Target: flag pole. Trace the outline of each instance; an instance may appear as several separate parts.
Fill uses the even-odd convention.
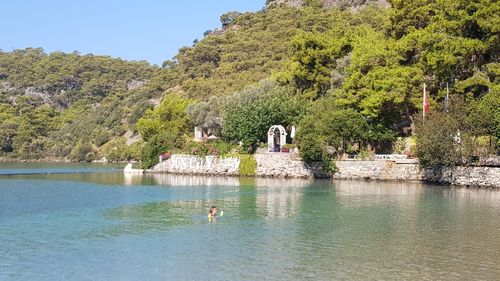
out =
[[[423,86],[423,111],[422,109],[423,115],[423,120],[425,123],[426,103],[427,105],[426,96],[426,84],[424,81]]]
[[[446,92],[445,105],[445,112],[448,113],[449,111],[449,84],[447,81],[446,85],[447,93]]]

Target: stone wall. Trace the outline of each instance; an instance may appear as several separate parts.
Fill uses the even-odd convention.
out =
[[[500,167],[453,167],[455,168],[443,167],[445,168],[428,169],[424,171],[424,181],[435,182],[443,184],[448,184],[460,186],[493,188],[500,188]]]
[[[429,169],[421,169],[418,163],[399,163],[396,161],[369,161],[355,160],[353,161],[336,161],[338,172],[333,175],[333,179],[362,179],[385,180],[392,181],[396,180],[405,181],[424,181],[442,184],[448,184],[460,186],[500,188],[500,167],[448,167]]]
[[[147,172],[155,172],[175,174],[205,175],[237,176],[239,172],[239,168],[240,160],[235,157],[220,157],[212,156],[200,157],[189,155],[172,155],[169,159],[158,164]]]
[[[409,162],[405,160],[376,160],[372,161],[356,160],[349,160],[345,161],[336,161],[338,172],[333,175],[333,179],[359,179],[393,181],[422,181],[463,186],[500,188],[500,167],[469,167],[439,168],[422,170],[416,162]],[[213,156],[199,157],[188,155],[174,155],[169,159],[158,164],[147,172],[160,173],[215,176],[238,176],[240,161],[237,157],[217,157]],[[330,176],[323,172],[320,164],[309,165],[300,160],[297,154],[290,153],[265,153],[254,155],[257,163],[256,177],[289,178],[318,178]]]
[[[419,169],[419,165],[414,163],[406,164],[399,164],[392,160],[375,160],[371,161],[359,160],[351,160],[347,161],[336,161],[338,172],[333,175],[333,179],[364,179],[387,180],[411,180],[418,181],[424,179],[423,174]]]
[[[148,171],[152,173],[186,174],[197,175],[238,176],[240,160],[234,156],[228,158],[211,156],[199,157],[188,155],[172,155],[169,159],[158,164]],[[280,153],[268,153],[264,154],[254,154],[257,163],[256,176],[261,177],[290,178],[301,178],[328,177],[328,175],[322,172],[321,165],[308,165],[301,161],[296,154]]]
[[[322,178],[329,177],[329,174],[324,173],[319,163],[311,165],[305,163],[299,158],[297,154],[289,153],[267,153],[265,154],[255,154],[255,158],[257,162],[256,176],[265,177],[288,178]]]

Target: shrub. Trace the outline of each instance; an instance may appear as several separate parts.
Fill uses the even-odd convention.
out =
[[[71,150],[70,157],[71,160],[76,161],[82,162],[84,161],[89,162],[96,159],[95,150],[93,146],[89,143],[88,143],[78,142],[75,147]]]
[[[239,172],[240,176],[255,176],[256,173],[257,163],[253,155],[239,155],[238,158],[240,159]]]
[[[146,169],[151,167],[158,163],[158,158],[163,152],[168,151],[172,151],[176,147],[175,144],[176,141],[172,140],[173,136],[163,135],[156,135],[149,141],[145,144],[142,150],[141,156],[142,168]]]
[[[300,155],[303,160],[308,163],[318,161],[322,161],[327,158],[328,158],[325,145],[321,138],[317,136],[307,134],[309,135],[304,135],[299,138],[298,145]]]

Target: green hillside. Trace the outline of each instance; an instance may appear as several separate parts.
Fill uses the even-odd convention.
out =
[[[271,124],[295,125],[299,127],[297,143],[305,160],[325,160],[342,154],[366,151],[391,152],[398,137],[415,136],[424,144],[436,144],[431,123],[449,128],[442,141],[453,146],[453,137],[459,127],[464,140],[472,149],[459,155],[448,155],[434,164],[454,163],[468,155],[485,155],[498,152],[498,139],[500,135],[499,50],[500,5],[496,1],[430,0],[409,1],[393,0],[389,7],[385,1],[356,1],[348,5],[342,1],[300,1],[300,8],[292,1],[268,1],[266,8],[256,13],[231,12],[221,16],[221,28],[206,31],[203,39],[180,49],[175,57],[164,62],[161,68],[142,62],[131,62],[100,56],[56,53],[46,54],[39,48],[0,53],[0,152],[2,156],[30,159],[45,157],[64,157],[79,161],[106,158],[110,160],[142,159],[146,166],[153,164],[158,154],[165,151],[216,153],[229,152],[240,141],[244,142],[239,152],[253,151],[265,137],[265,128]],[[190,142],[192,128],[196,125],[203,125],[221,133],[222,141],[211,147]],[[430,106],[429,121],[421,125],[422,86],[426,82]],[[449,114],[444,114],[447,84],[450,97]],[[425,161],[427,149],[422,146],[414,152]]]
[[[143,84],[151,79],[160,70],[144,62],[131,62],[100,56],[57,53],[47,54],[41,49],[26,49],[9,52],[0,52],[0,146],[2,155],[27,159],[35,159],[43,157],[70,157],[75,160],[97,159],[102,151],[102,145],[123,135],[129,130],[133,133],[135,122],[151,104],[149,100],[160,95],[148,90]]]

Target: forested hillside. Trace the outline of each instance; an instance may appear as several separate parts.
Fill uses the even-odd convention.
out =
[[[135,130],[134,124],[147,108],[152,106],[148,99],[160,96],[142,86],[154,76],[158,69],[145,62],[131,62],[100,56],[57,53],[47,54],[41,49],[27,49],[10,52],[0,52],[0,146],[3,155],[28,159],[34,159],[42,157],[70,157],[74,160],[89,160],[98,159],[106,143],[116,141],[128,131],[131,136]]]
[[[147,167],[153,164],[158,154],[168,150],[201,153],[222,153],[237,149],[233,146],[242,140],[241,152],[253,151],[264,139],[267,127],[272,124],[295,125],[299,127],[297,142],[304,160],[325,160],[342,154],[377,150],[386,152],[395,151],[398,137],[416,136],[425,145],[442,143],[447,150],[458,151],[454,139],[458,130],[470,151],[445,156],[434,164],[456,163],[468,155],[497,153],[500,134],[499,42],[500,4],[492,0],[455,1],[451,0],[385,1],[267,1],[265,9],[254,13],[230,12],[221,16],[221,28],[206,31],[203,39],[193,42],[193,46],[181,48],[175,57],[164,62],[161,68],[142,62],[128,62],[107,57],[61,53],[45,54],[39,48],[0,53],[0,131],[0,148],[3,156],[24,158],[51,157],[67,157],[74,160],[95,160],[104,156],[109,160],[142,159]],[[190,142],[192,129],[195,125],[207,127],[221,133],[222,141],[212,146]],[[429,121],[421,125],[422,87],[425,81],[430,101]],[[423,146],[415,152],[426,162],[426,152],[437,148]],[[432,133],[433,127],[449,130],[440,135]],[[450,96],[445,110],[446,85]]]

